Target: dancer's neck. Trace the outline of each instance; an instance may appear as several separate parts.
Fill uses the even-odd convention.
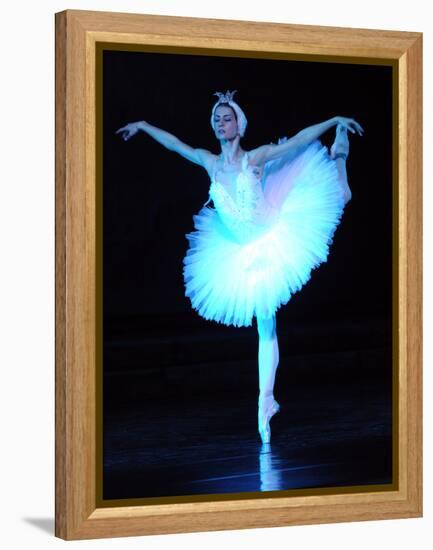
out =
[[[245,152],[241,148],[239,144],[239,138],[238,136],[233,140],[221,140],[221,153],[220,155],[225,165],[226,164],[237,164],[240,160]]]

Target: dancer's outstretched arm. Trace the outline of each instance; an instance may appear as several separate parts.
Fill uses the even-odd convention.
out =
[[[272,160],[278,159],[289,152],[298,150],[311,143],[329,129],[338,124],[343,126],[353,133],[357,133],[363,136],[363,129],[360,124],[353,119],[339,116],[336,116],[321,123],[313,125],[304,129],[282,143],[277,145],[273,144],[264,145],[252,151],[255,162],[260,165]]]
[[[212,163],[213,154],[205,149],[191,147],[172,134],[155,126],[152,125],[145,121],[130,123],[123,127],[118,129],[115,133],[122,134],[122,138],[126,141],[136,134],[140,131],[145,132],[166,148],[179,154],[188,160],[202,166],[209,171]]]

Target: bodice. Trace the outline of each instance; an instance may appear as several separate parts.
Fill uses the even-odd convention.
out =
[[[232,192],[218,180],[215,168],[212,175],[208,202],[212,200],[221,220],[238,241],[244,242],[253,240],[261,235],[269,226],[276,214],[275,209],[268,204],[263,193],[262,181],[257,168],[248,164],[248,152],[245,153],[242,159],[241,169],[233,178]]]

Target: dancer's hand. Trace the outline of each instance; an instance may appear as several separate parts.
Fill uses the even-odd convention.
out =
[[[126,141],[132,137],[139,132],[141,123],[143,122],[133,122],[135,123],[130,123],[123,127],[118,129],[115,133],[116,134],[117,134],[121,133],[122,135],[123,140]]]
[[[357,133],[362,136],[364,132],[364,130],[360,124],[353,119],[339,116],[336,116],[335,119],[337,125],[339,124],[348,130],[353,133]]]

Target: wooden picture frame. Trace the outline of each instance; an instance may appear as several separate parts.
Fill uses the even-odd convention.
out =
[[[422,33],[311,26],[179,17],[68,10],[56,14],[56,416],[56,492],[55,535],[66,540],[267,527],[276,526],[417,517],[422,516]],[[99,222],[96,206],[96,115],[100,106],[95,103],[96,49],[100,43],[182,48],[303,56],[307,59],[383,63],[393,67],[394,86],[394,148],[393,165],[395,185],[393,253],[396,269],[393,292],[396,329],[393,349],[397,359],[394,375],[394,432],[396,448],[394,483],[389,490],[312,491],[292,496],[223,499],[219,501],[201,499],[185,502],[106,507],[98,503],[97,397],[99,392],[96,364],[101,359],[96,321],[102,295],[94,274],[98,255],[95,228]]]

